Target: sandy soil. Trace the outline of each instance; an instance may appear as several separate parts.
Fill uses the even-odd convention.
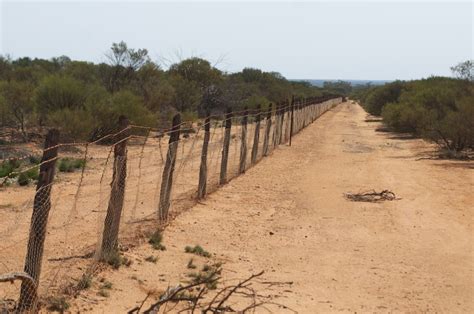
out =
[[[165,231],[163,240],[168,250],[161,252],[153,251],[147,243],[125,253],[135,263],[117,271],[105,271],[99,276],[113,283],[109,298],[97,296],[98,282],[73,302],[73,310],[89,310],[94,312],[119,313],[131,309],[145,297],[147,291],[155,289],[161,290],[184,279],[189,256],[183,250],[186,245],[200,244],[213,255],[212,259],[224,261],[224,279],[241,278],[265,269],[264,279],[269,281],[294,282],[289,286],[275,286],[265,292],[279,302],[301,313],[341,312],[427,312],[474,313],[473,272],[472,192],[474,183],[473,163],[424,159],[434,148],[421,140],[404,139],[392,134],[375,131],[380,123],[366,121],[366,113],[357,105],[346,103],[329,112],[294,138],[292,147],[283,146],[274,151],[273,156],[262,160],[259,164],[208,197],[205,202],[180,215]],[[401,199],[380,203],[349,202],[342,193],[369,190],[391,189]],[[156,264],[143,261],[150,254],[159,258]],[[206,259],[194,257],[197,264],[207,263]]]

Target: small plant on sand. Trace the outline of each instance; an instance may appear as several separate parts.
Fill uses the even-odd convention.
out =
[[[190,269],[195,269],[198,267],[194,264],[193,263],[193,258],[192,258],[188,261],[187,268]]]
[[[102,259],[110,265],[115,269],[119,269],[122,265],[129,267],[132,263],[132,261],[126,257],[121,255],[118,251],[115,251]]]
[[[104,297],[109,297],[110,295],[109,291],[108,291],[105,289],[101,288],[100,290],[99,288],[98,295]]]
[[[86,162],[84,159],[68,158],[64,158],[60,159],[58,164],[58,168],[60,172],[72,172],[77,169],[80,169],[84,167]]]
[[[210,257],[211,255],[210,253],[206,251],[199,245],[195,245],[194,247],[188,246],[185,247],[185,252],[188,253],[194,254],[200,256],[206,257]]]
[[[148,242],[150,243],[155,250],[162,250],[162,251],[166,250],[166,248],[162,243],[163,236],[159,230],[156,230],[151,236]]]
[[[90,288],[92,284],[92,275],[90,274],[83,274],[81,278],[78,282],[77,287],[80,290],[85,290]]]
[[[54,311],[62,313],[69,309],[70,305],[67,301],[65,297],[49,297],[47,301],[47,309],[52,312]]]
[[[101,287],[103,289],[108,289],[108,290],[112,289],[113,284],[112,283],[108,281],[104,281],[104,282]]]
[[[158,259],[158,258],[152,255],[151,255],[147,257],[146,256],[145,261],[153,263],[156,263]]]
[[[213,265],[205,265],[202,271],[198,272],[190,272],[187,276],[191,278],[190,283],[197,283],[201,282],[205,283],[206,287],[211,290],[217,289],[218,280],[220,279],[219,275],[220,275],[222,270],[220,265],[222,264],[218,263]]]

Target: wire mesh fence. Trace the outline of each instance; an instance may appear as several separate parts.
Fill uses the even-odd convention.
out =
[[[112,261],[119,247],[141,244],[150,232],[164,227],[169,220],[191,206],[194,202],[245,171],[282,144],[291,142],[291,137],[326,111],[341,102],[341,98],[327,99],[310,99],[303,102],[285,103],[260,110],[233,112],[211,116],[197,123],[183,122],[174,118],[172,129],[160,130],[132,125],[123,116],[118,124],[118,131],[88,143],[57,143],[57,138],[47,138],[40,163],[31,167],[39,168],[38,187],[1,187],[0,194],[3,204],[0,209],[3,222],[0,226],[0,284],[0,309],[34,310],[49,296],[62,293],[72,294],[81,289],[81,279],[100,271],[104,267],[102,261]],[[23,173],[31,169],[23,169],[18,173]]]

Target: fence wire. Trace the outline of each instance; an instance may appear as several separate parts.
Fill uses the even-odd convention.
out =
[[[35,247],[33,264],[41,264],[41,274],[39,278],[34,278],[38,288],[39,301],[57,294],[71,294],[81,289],[84,276],[89,276],[100,270],[98,262],[107,247],[126,246],[141,243],[149,232],[159,227],[163,222],[158,219],[158,212],[164,167],[169,154],[171,130],[162,131],[133,125],[112,135],[106,135],[108,139],[124,135],[118,143],[105,145],[103,139],[90,143],[74,143],[62,144],[44,150],[59,149],[54,182],[41,189],[50,190],[50,197],[36,191],[32,183],[27,187],[12,186],[0,188],[0,211],[3,222],[0,226],[0,275],[25,270],[26,247],[31,233],[41,233],[45,235],[44,250]],[[246,132],[242,122],[243,116],[234,114],[232,122],[227,171],[227,181],[233,179],[263,158],[267,149],[267,156],[280,144],[286,143],[290,140],[291,114],[287,106],[281,117],[273,113],[268,120],[266,111],[261,111],[257,137],[257,112],[247,114]],[[181,123],[181,134],[177,146],[170,201],[170,219],[189,207],[197,200],[202,148],[206,125],[199,123]],[[212,116],[210,122],[210,132],[207,156],[207,194],[219,188],[219,182],[225,133],[225,124],[222,116]],[[37,307],[38,298],[24,288],[22,304],[18,304],[21,288],[21,280],[7,284],[0,281],[0,310],[14,306]],[[342,99],[332,99],[325,102],[294,110],[293,135],[331,107],[339,103]],[[38,218],[43,220],[45,228],[41,230],[33,230],[32,225],[38,223],[31,221],[33,208],[39,213]],[[125,155],[116,157],[116,148],[121,143],[125,143]],[[122,207],[122,211],[108,216],[109,207]],[[63,166],[66,162],[75,163],[71,169]],[[257,151],[254,164],[251,157],[255,147]],[[241,167],[241,156],[245,156],[245,168]],[[111,227],[112,221],[120,220],[119,224]],[[117,234],[117,241],[109,240]],[[241,144],[244,137],[246,146]],[[247,150],[243,155],[242,148]]]

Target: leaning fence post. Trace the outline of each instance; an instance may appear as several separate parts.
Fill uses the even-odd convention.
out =
[[[241,144],[240,155],[239,170],[239,174],[241,174],[245,172],[246,161],[247,157],[247,132],[248,116],[249,112],[247,107],[245,107],[243,116],[241,122],[242,129],[241,132]]]
[[[170,206],[170,199],[172,187],[173,179],[173,174],[175,166],[180,133],[181,115],[178,113],[173,117],[172,122],[172,128],[170,133],[167,157],[163,171],[162,178],[160,193],[160,197],[158,213],[159,219],[162,223],[168,220],[168,214]]]
[[[254,164],[256,163],[258,154],[259,136],[260,130],[261,110],[261,105],[259,104],[257,108],[257,112],[255,118],[255,129],[254,138],[251,156],[251,163]]]
[[[272,103],[270,103],[267,110],[265,130],[263,148],[263,156],[268,156],[269,152],[269,142],[271,127],[271,119],[273,106]]]
[[[219,182],[221,185],[226,183],[227,181],[227,167],[229,151],[230,140],[231,136],[232,116],[232,109],[228,106],[227,111],[225,117],[225,130],[223,147],[222,154],[221,165],[220,176],[220,180]]]
[[[114,152],[113,175],[111,185],[111,189],[107,212],[104,223],[102,239],[101,252],[100,256],[102,260],[107,260],[110,256],[116,252],[118,243],[118,237],[124,199],[127,161],[127,144],[129,121],[125,116],[120,116],[118,121],[119,131],[114,138]]]
[[[34,285],[26,281],[22,282],[18,308],[20,312],[25,311],[31,311],[36,312],[36,308],[38,299],[38,292],[37,290],[40,277],[48,217],[51,206],[50,196],[55,172],[55,166],[58,153],[59,131],[56,129],[51,129],[47,134],[44,147],[43,154],[39,170],[39,177],[35,193],[27,251],[24,268],[25,273],[31,276],[35,283]]]
[[[207,177],[207,156],[208,148],[210,137],[210,113],[207,109],[204,125],[205,132],[204,137],[202,149],[200,169],[199,175],[198,192],[198,199],[202,199],[206,195]]]

